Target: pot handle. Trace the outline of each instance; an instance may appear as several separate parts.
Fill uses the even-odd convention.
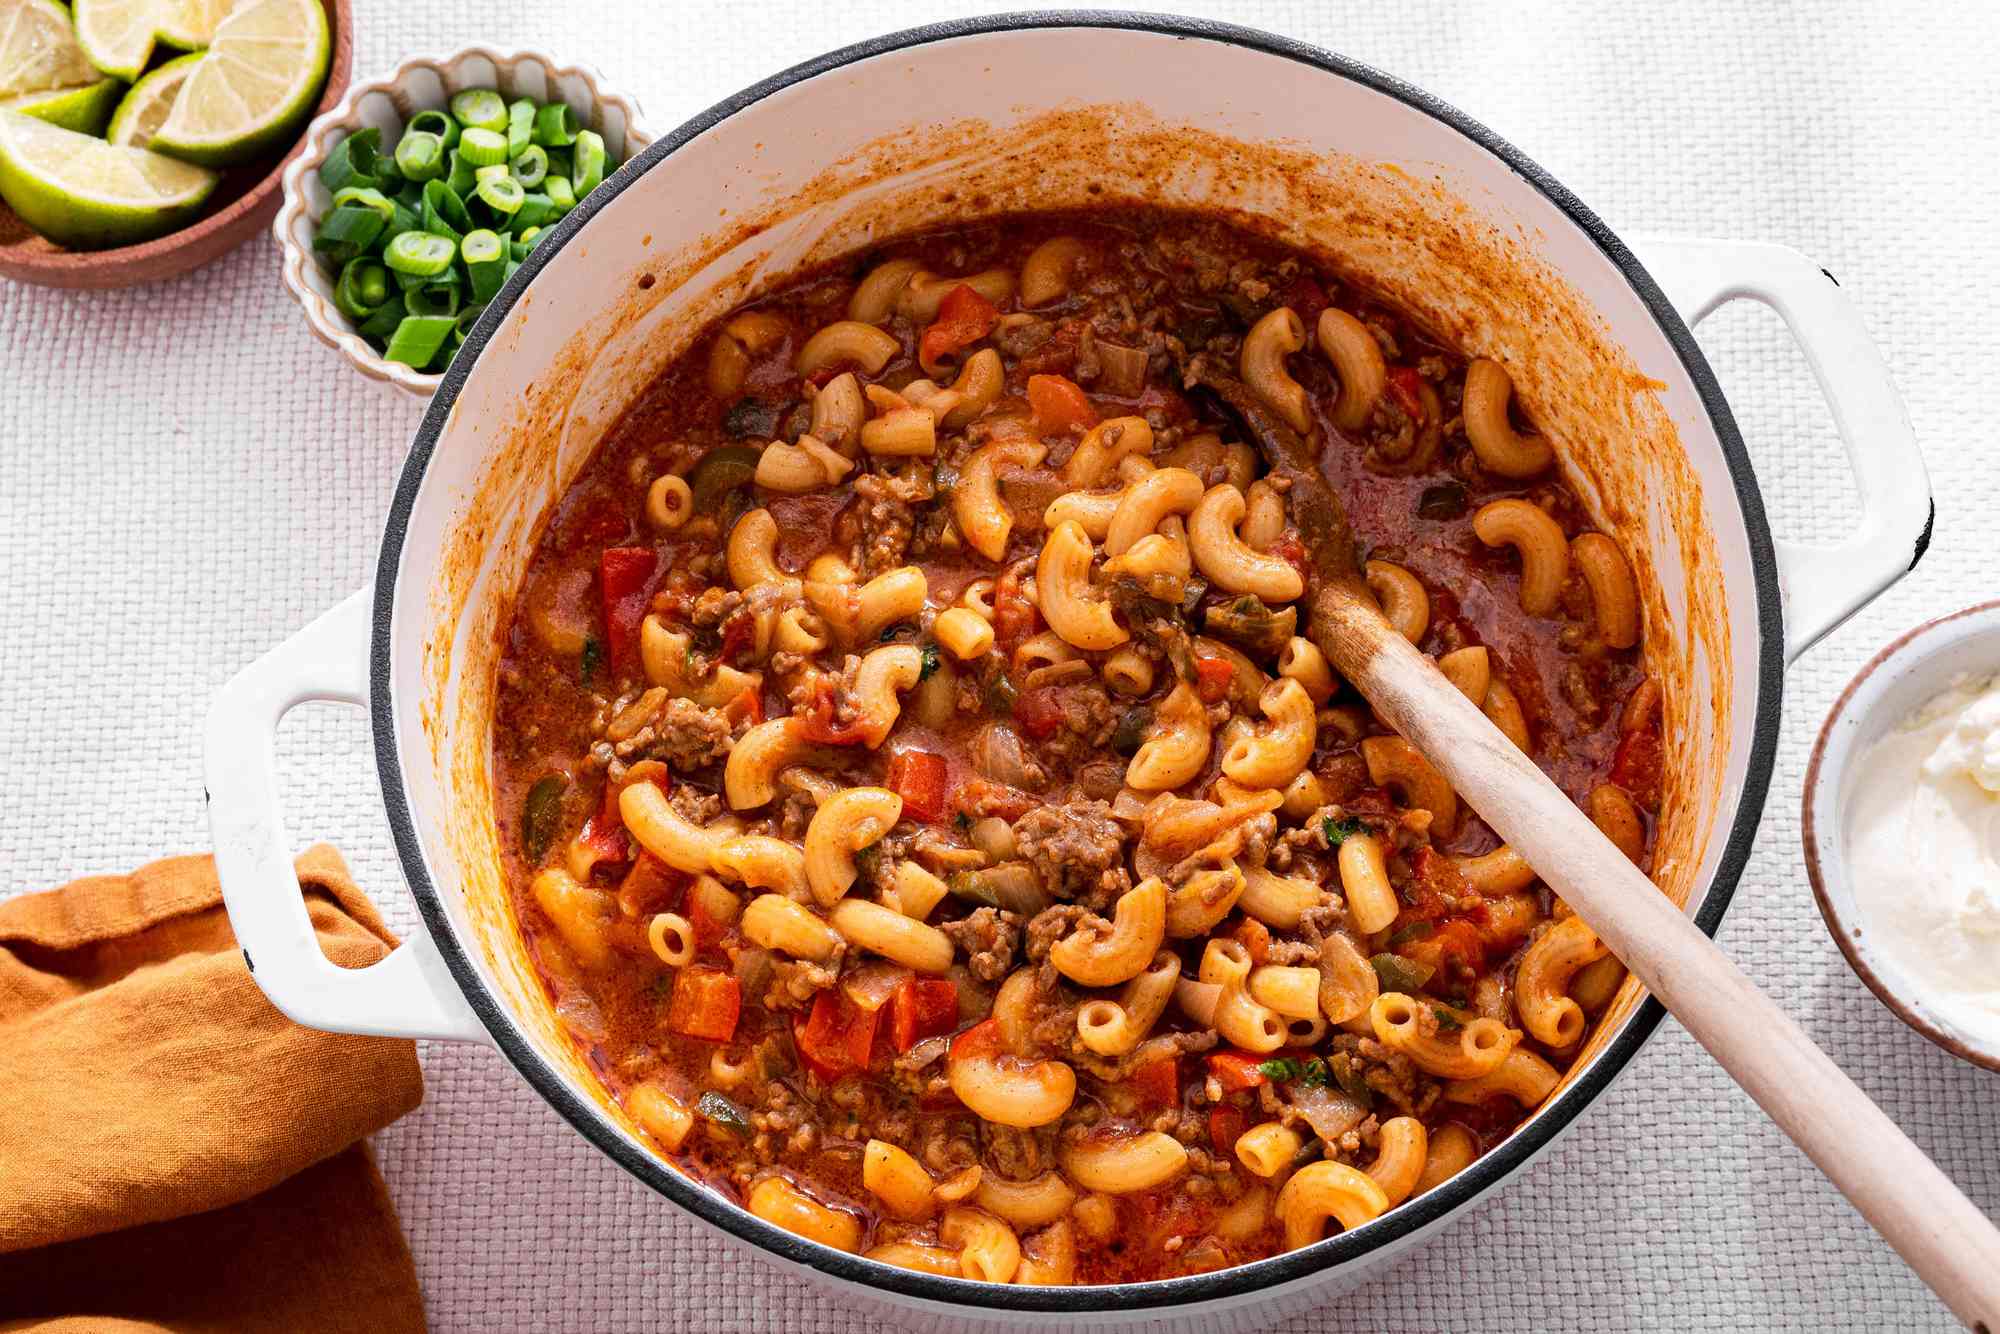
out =
[[[1815,373],[1849,457],[1863,509],[1853,537],[1837,546],[1820,547],[1779,540],[1775,545],[1785,605],[1785,655],[1788,663],[1915,567],[1930,542],[1934,512],[1931,487],[1911,425],[1882,355],[1867,333],[1860,312],[1831,274],[1794,249],[1776,244],[1687,238],[1645,237],[1632,242],[1638,257],[1691,327],[1727,301],[1743,297],[1766,305],[1783,319]]]
[[[368,700],[368,653],[372,590],[364,587],[237,674],[214,698],[205,728],[205,786],[218,875],[231,924],[255,980],[276,1008],[301,1025],[332,1032],[490,1042],[425,930],[414,932],[380,961],[359,970],[338,967],[323,954],[311,924],[275,793],[274,743],[279,722],[294,706],[320,699],[365,707]]]

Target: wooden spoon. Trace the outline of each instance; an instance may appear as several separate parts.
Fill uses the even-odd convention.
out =
[[[2000,1329],[2000,1232],[1939,1169],[1698,927],[1599,831],[1592,820],[1383,617],[1357,568],[1355,545],[1341,505],[1318,466],[1316,449],[1274,414],[1241,382],[1196,356],[1187,369],[1190,382],[1207,387],[1242,420],[1275,474],[1289,481],[1290,512],[1316,562],[1308,590],[1310,638],[1385,720],[1422,753],[1501,837],[1591,926],[1621,960],[1845,1195],[1963,1322],[1983,1334]]]

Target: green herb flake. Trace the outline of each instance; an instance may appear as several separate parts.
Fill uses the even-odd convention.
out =
[[[702,1094],[697,1103],[696,1112],[710,1123],[740,1137],[748,1135],[750,1130],[749,1118],[735,1103],[718,1093],[707,1091]]]
[[[1338,848],[1347,838],[1367,832],[1365,823],[1356,817],[1342,817],[1326,816],[1322,822],[1322,831],[1330,848]]]
[[[563,796],[568,787],[568,780],[560,774],[548,774],[537,781],[530,789],[524,801],[521,828],[522,849],[530,865],[539,865],[555,838],[561,821]]]
[[[941,667],[941,658],[937,645],[927,644],[922,647],[919,681],[926,681]]]
[[[1305,1059],[1282,1057],[1260,1063],[1257,1070],[1273,1083],[1297,1082],[1304,1088],[1326,1087],[1333,1077],[1325,1061],[1316,1057]]]
[[[603,663],[604,651],[601,642],[595,638],[587,638],[581,652],[579,668],[580,683],[587,688],[592,684]]]
[[[962,833],[969,833],[974,822],[968,812],[962,811],[957,812],[954,818],[955,827]]]
[[[1450,1011],[1437,1006],[1430,1006],[1431,1012],[1437,1022],[1439,1031],[1448,1032],[1461,1030],[1464,1026],[1460,1020]]]

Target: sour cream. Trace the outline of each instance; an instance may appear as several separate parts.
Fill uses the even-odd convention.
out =
[[[1923,1001],[1939,1018],[1988,1041],[2000,1040],[2000,677],[1977,682],[1961,679],[1907,718],[1852,764],[1848,858],[1854,893],[1868,938],[1923,990]]]

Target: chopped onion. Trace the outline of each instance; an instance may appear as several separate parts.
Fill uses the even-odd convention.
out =
[[[1029,916],[1039,913],[1053,902],[1033,867],[1019,860],[955,875],[947,883],[954,894],[988,906]]]
[[[870,961],[848,972],[842,979],[842,987],[848,998],[862,1010],[870,1012],[880,1009],[912,974],[911,969],[881,961]]]
[[[1004,820],[996,816],[987,816],[975,822],[969,832],[971,843],[985,853],[991,863],[1005,862],[1017,858],[1016,840],[1011,826]]]
[[[1297,1084],[1285,1085],[1285,1090],[1294,1109],[1310,1124],[1317,1135],[1328,1144],[1335,1144],[1338,1139],[1363,1121],[1368,1113],[1365,1106],[1345,1093],[1329,1087],[1307,1087]]]

